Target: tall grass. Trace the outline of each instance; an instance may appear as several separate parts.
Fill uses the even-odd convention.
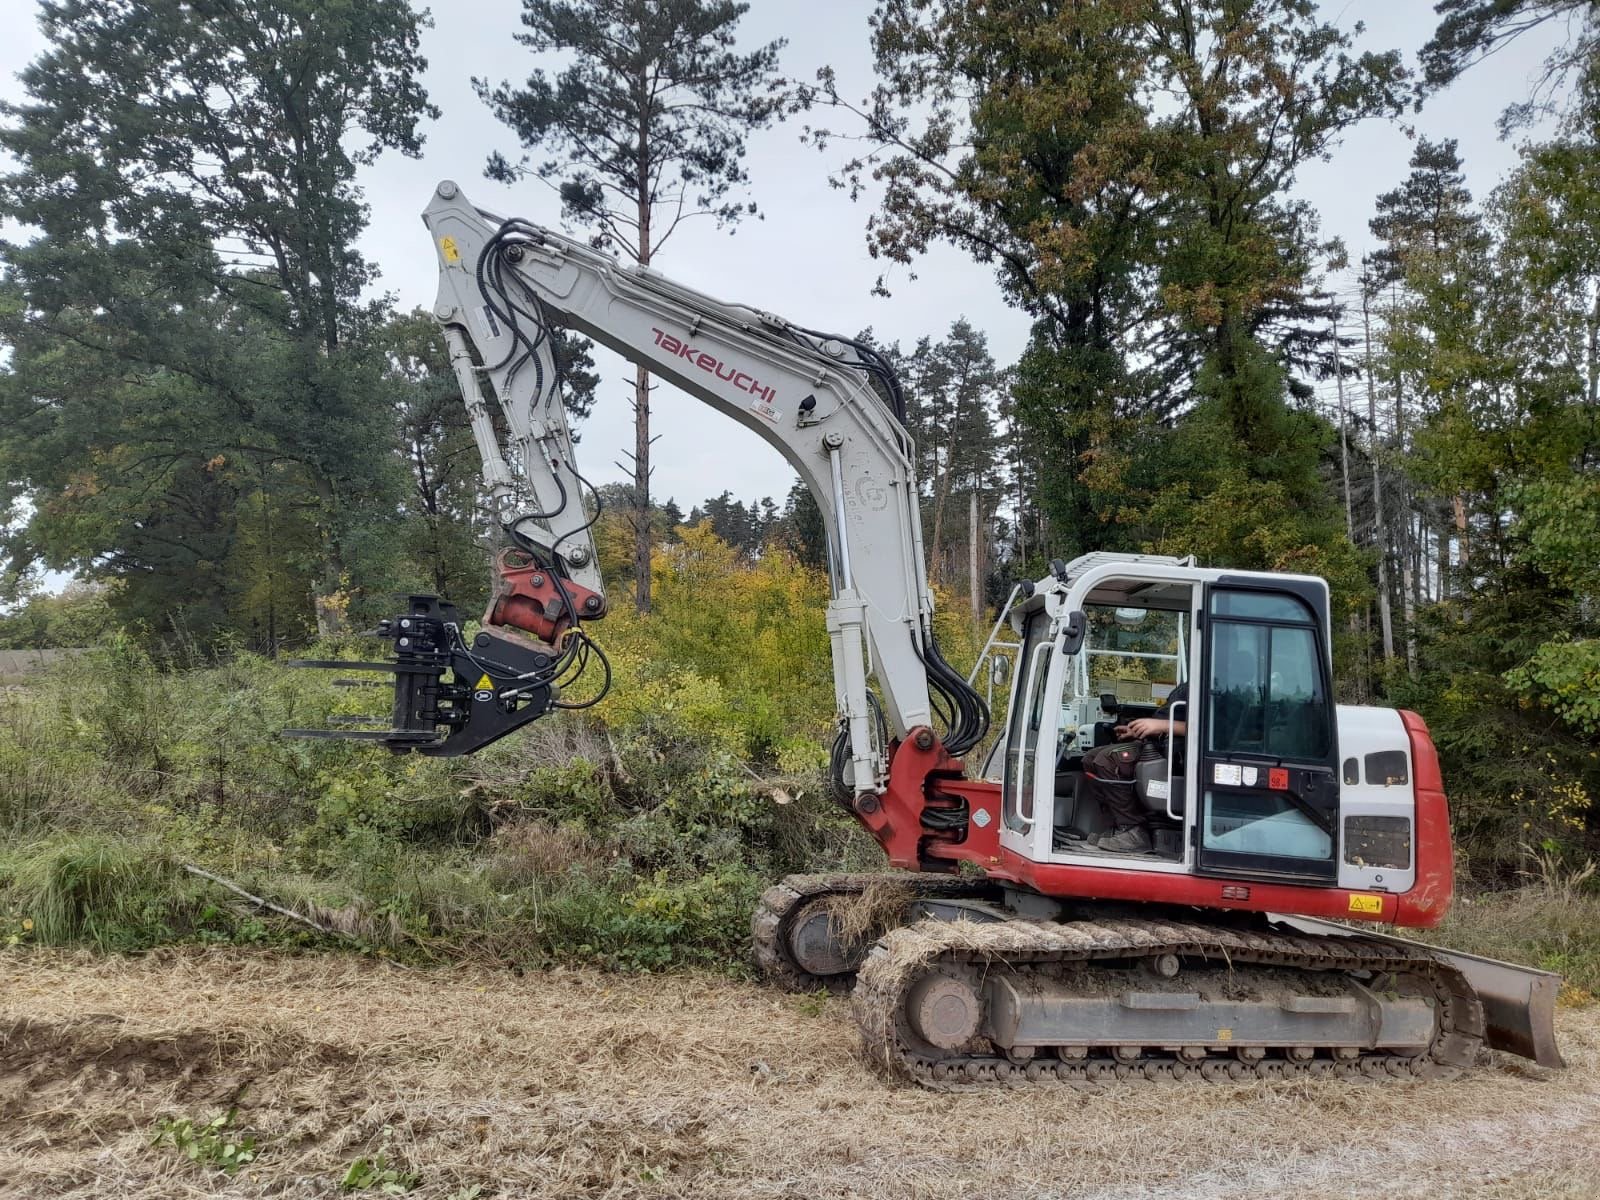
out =
[[[29,920],[34,939],[43,944],[59,945],[80,942],[102,949],[127,949],[174,937],[184,912],[193,908],[192,889],[187,887],[169,850],[150,838],[122,839],[108,834],[60,833],[12,851],[0,860],[0,883],[12,905]]]
[[[1588,862],[1573,870],[1546,854],[1536,858],[1536,868],[1528,873],[1525,884],[1514,889],[1459,897],[1448,916],[1427,939],[1459,951],[1518,962],[1561,973],[1568,983],[1567,1000],[1585,1001],[1600,993],[1600,885],[1595,862]]]
[[[390,756],[361,745],[284,740],[280,728],[321,724],[374,698],[333,689],[324,678],[244,655],[224,665],[165,671],[128,645],[116,644],[22,689],[0,694],[0,938],[126,950],[180,939],[305,940],[314,924],[336,939],[421,958],[472,957],[534,965],[573,960],[622,967],[741,963],[750,903],[770,878],[795,870],[878,861],[876,848],[825,798],[821,774],[809,767],[749,760],[751,745],[773,743],[762,727],[743,728],[741,706],[718,702],[722,686],[682,669],[655,684],[663,702],[649,707],[638,699],[595,716],[554,718],[467,760]],[[304,925],[259,912],[236,896],[181,869],[193,863],[307,917]]]

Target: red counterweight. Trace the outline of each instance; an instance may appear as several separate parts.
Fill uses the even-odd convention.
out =
[[[574,615],[567,602],[577,609],[576,619],[587,620],[603,617],[607,611],[605,597],[568,579],[556,580],[550,571],[525,551],[517,548],[505,548],[495,559],[496,580],[485,618],[486,625],[516,628],[528,632],[541,641],[555,645],[574,623]]]

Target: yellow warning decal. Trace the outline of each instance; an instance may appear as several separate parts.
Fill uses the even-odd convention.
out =
[[[485,672],[475,686],[475,690],[492,690],[493,684],[489,676]]]
[[[1216,1041],[1221,1042],[1227,1042],[1232,1040],[1233,1036],[1233,1028],[1218,1028]]]
[[[1382,897],[1377,895],[1352,894],[1349,898],[1347,910],[1353,913],[1382,914]]]
[[[446,261],[453,263],[460,261],[461,256],[454,237],[445,236],[440,239],[440,249]]]

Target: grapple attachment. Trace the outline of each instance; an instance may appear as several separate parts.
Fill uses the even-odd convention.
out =
[[[387,724],[387,729],[285,729],[287,737],[362,741],[383,745],[395,753],[414,752],[443,758],[471,753],[549,712],[555,698],[551,675],[557,660],[544,650],[488,631],[478,633],[469,646],[464,638],[456,608],[434,596],[411,595],[407,612],[381,622],[372,633],[393,643],[392,658],[379,661],[295,660],[289,665],[332,670],[388,673],[393,676],[393,703],[391,715],[335,719],[342,724]]]

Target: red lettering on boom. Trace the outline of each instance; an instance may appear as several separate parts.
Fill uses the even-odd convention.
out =
[[[770,405],[775,399],[775,391],[773,387],[761,384],[756,378],[733,364],[722,361],[710,353],[698,350],[690,344],[658,328],[652,328],[653,342],[669,354],[688,361],[703,371],[713,375],[719,380],[732,383],[735,388],[761,398]]]

